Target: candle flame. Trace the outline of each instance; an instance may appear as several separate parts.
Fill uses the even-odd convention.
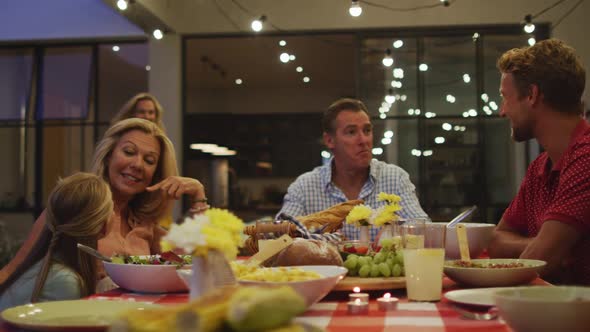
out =
[[[356,286],[358,287],[355,287],[353,288],[353,292],[358,293],[360,292],[360,287]]]
[[[385,293],[383,297],[387,299],[389,299],[391,296],[391,294],[389,293]]]
[[[355,304],[361,304],[361,299],[357,298],[356,300],[355,298],[355,302],[354,300]]]

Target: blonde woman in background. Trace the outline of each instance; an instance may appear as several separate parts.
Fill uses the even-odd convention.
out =
[[[111,119],[111,126],[122,120],[130,118],[142,118],[157,124],[160,129],[164,130],[164,126],[162,120],[163,108],[156,98],[152,95],[146,92],[142,92],[134,96],[126,102],[117,114]]]
[[[106,223],[113,211],[113,203],[108,184],[99,177],[93,174],[80,172],[59,181],[51,193],[43,217],[45,222],[39,235],[34,242],[28,242],[23,246],[29,246],[27,256],[17,255],[2,271],[0,287],[0,311],[9,307],[41,301],[76,299],[95,293],[97,263],[95,258],[77,249],[76,244],[80,243],[95,248]]]

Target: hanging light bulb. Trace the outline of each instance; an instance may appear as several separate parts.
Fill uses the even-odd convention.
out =
[[[258,32],[262,30],[263,26],[263,24],[266,20],[266,16],[264,15],[261,16],[261,17],[252,21],[251,26],[252,30],[256,32]]]
[[[525,23],[524,28],[523,28],[526,33],[530,33],[534,32],[535,28],[535,26],[532,22],[532,16],[533,15],[529,14],[525,16]]]
[[[282,63],[288,63],[290,59],[290,55],[288,53],[284,52],[280,54],[279,58]]]
[[[163,38],[163,33],[160,29],[156,29],[153,31],[153,35],[155,39],[159,40]]]
[[[532,46],[536,43],[536,39],[534,37],[530,37],[528,40],[528,44],[531,46]]]
[[[118,0],[117,2],[117,6],[121,11],[125,11],[128,7],[128,4],[126,0]]]
[[[394,60],[391,55],[391,51],[388,47],[385,52],[385,55],[382,61],[383,65],[387,67],[391,67],[393,65],[394,61]]]
[[[357,17],[361,15],[362,13],[362,8],[361,8],[358,0],[352,0],[351,3],[351,5],[349,9],[349,14],[354,17]]]
[[[390,88],[388,91],[388,93],[385,97],[385,101],[390,104],[396,103],[395,102],[395,97],[393,93],[393,89]]]

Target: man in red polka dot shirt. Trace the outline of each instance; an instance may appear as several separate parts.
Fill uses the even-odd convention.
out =
[[[535,138],[545,150],[530,165],[517,195],[506,210],[495,231],[489,249],[490,257],[516,257],[545,260],[547,264],[541,275],[547,280],[558,283],[590,285],[590,126],[583,118],[583,104],[581,97],[585,87],[585,70],[574,49],[555,39],[538,42],[532,46],[507,51],[499,59],[497,65],[502,75],[500,89],[503,100],[500,115],[510,120],[513,140],[520,142]]]

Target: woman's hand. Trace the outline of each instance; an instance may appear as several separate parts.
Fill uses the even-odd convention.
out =
[[[202,202],[206,203],[207,201],[203,185],[197,180],[192,178],[176,176],[170,176],[162,181],[145,189],[149,192],[153,192],[157,190],[160,190],[166,194],[168,198],[178,200],[184,195],[188,195],[191,196],[192,202]]]

